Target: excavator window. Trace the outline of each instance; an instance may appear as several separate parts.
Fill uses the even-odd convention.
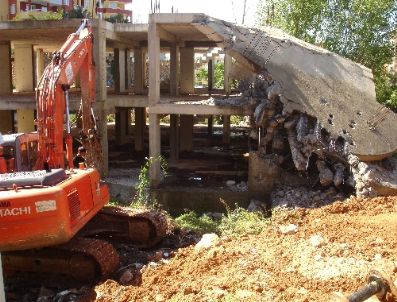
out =
[[[15,154],[14,147],[9,145],[10,146],[3,146],[3,155],[6,162],[7,168],[7,172],[14,172],[15,168],[15,162],[14,157],[15,159]]]
[[[38,148],[38,141],[31,141],[28,143],[29,147],[29,163],[30,169],[28,170],[33,170],[33,168],[37,160]]]
[[[25,142],[20,144],[21,162],[21,171],[28,171],[29,169],[29,161],[28,144]]]
[[[20,144],[21,158],[21,170],[24,171],[32,171],[37,159],[37,150],[38,142],[36,141],[31,141],[29,142],[24,142]]]

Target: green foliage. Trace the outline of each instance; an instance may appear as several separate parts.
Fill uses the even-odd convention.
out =
[[[206,66],[201,66],[196,72],[196,85],[207,86],[208,86],[208,70]]]
[[[21,12],[16,15],[15,20],[15,21],[32,20],[61,20],[63,19],[62,12],[50,12],[52,11],[46,12],[35,11],[31,11],[29,12]]]
[[[139,181],[136,194],[132,203],[136,205],[148,206],[151,204],[155,203],[155,201],[151,200],[150,189],[149,170],[152,165],[156,164],[160,164],[160,166],[164,176],[168,175],[167,174],[167,163],[165,159],[161,156],[155,158],[151,157],[147,159],[146,163],[141,167],[139,177],[138,179]]]
[[[114,15],[107,18],[105,18],[105,20],[111,23],[128,23],[129,21],[128,19],[124,18],[125,17],[121,14],[116,14],[118,15]]]
[[[397,19],[397,2],[393,0],[308,0],[304,1],[298,0],[262,0],[258,6],[257,25],[269,25],[281,28],[292,35],[308,42],[318,44],[325,48],[366,66],[373,70],[378,96],[378,101],[387,105],[393,104],[394,96],[384,84],[383,79],[387,76],[384,66],[391,62],[394,50],[392,40],[395,34]]]
[[[200,234],[217,232],[218,228],[219,222],[214,220],[210,217],[206,215],[200,216],[196,213],[192,211],[190,211],[184,214],[183,214],[175,219],[175,224],[181,228],[194,231]]]
[[[390,72],[392,73],[383,72],[379,76],[375,78],[376,90],[377,96],[381,103],[393,110],[395,112],[397,112],[397,73]]]
[[[232,211],[228,212],[222,219],[220,224],[218,230],[222,235],[231,236],[237,236],[245,234],[259,234],[269,226],[269,219],[262,214],[258,212],[250,212],[243,208],[237,208]]]
[[[223,89],[224,85],[224,63],[222,62],[218,62],[217,64],[216,62],[214,69],[214,73],[213,88]],[[207,66],[201,66],[196,72],[196,84],[204,86],[208,86],[208,70]]]
[[[106,116],[107,122],[108,123],[115,123],[115,114],[109,114]]]
[[[214,88],[222,89],[224,85],[224,64],[223,62],[219,62],[215,64],[214,73]]]
[[[91,18],[91,16],[89,12],[87,10],[80,6],[75,6],[72,10],[63,13],[63,17],[67,19],[71,19],[76,18],[80,19]]]
[[[238,125],[242,122],[244,121],[244,116],[232,115],[231,114],[230,119],[231,125]]]
[[[194,231],[202,234],[207,233],[217,233],[224,236],[235,237],[246,234],[259,234],[269,226],[270,220],[262,214],[258,212],[250,212],[243,208],[238,207],[232,211],[225,203],[227,213],[223,215],[220,220],[216,220],[206,215],[199,216],[198,214],[192,211],[183,214],[175,219],[176,225],[182,228]]]

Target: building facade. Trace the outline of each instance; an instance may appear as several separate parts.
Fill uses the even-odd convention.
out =
[[[73,0],[4,0],[0,6],[0,21],[13,20],[18,13],[25,12],[34,11],[43,12],[52,11],[56,11],[61,8],[66,9],[64,10],[69,10],[73,8]]]
[[[85,10],[90,14],[92,18],[98,18],[101,13],[103,18],[108,18],[114,16],[121,15],[125,20],[129,17],[132,18],[132,11],[126,9],[126,4],[132,3],[132,0],[75,0],[74,5],[82,7]]]
[[[132,11],[127,9],[126,8],[126,4],[130,4],[133,0],[0,0],[0,22],[3,21],[13,20],[17,15],[17,14],[22,12],[37,11],[41,12],[56,11],[61,8],[67,11],[71,10],[76,6],[80,6],[89,13],[92,18],[98,18],[101,14],[104,19],[112,17],[120,16],[124,19],[132,19]]]

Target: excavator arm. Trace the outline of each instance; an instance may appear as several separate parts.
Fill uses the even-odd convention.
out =
[[[66,149],[67,166],[72,169],[73,165],[72,138],[70,126],[69,105],[69,87],[75,81],[78,74],[80,74],[81,88],[81,104],[80,108],[82,120],[81,139],[87,151],[88,164],[93,165],[98,161],[101,149],[92,108],[95,98],[95,65],[93,61],[93,33],[88,20],[84,20],[78,30],[70,35],[60,50],[54,53],[51,63],[46,67],[39,83],[36,96],[37,100],[37,129],[39,137],[37,169],[50,168],[65,168],[65,160],[64,149]]]

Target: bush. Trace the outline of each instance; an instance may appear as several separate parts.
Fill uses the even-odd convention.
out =
[[[233,210],[227,209],[227,214],[222,216],[221,220],[215,220],[205,214],[201,216],[192,211],[183,214],[175,219],[176,224],[181,228],[194,231],[201,234],[208,233],[216,233],[222,236],[237,237],[246,234],[259,234],[269,226],[270,220],[260,213],[258,212],[249,212],[245,209],[241,208],[237,208]]]
[[[63,19],[62,12],[43,12],[35,11],[31,11],[29,12],[21,12],[16,15],[15,20],[15,21],[34,20],[61,20]]]
[[[180,228],[194,231],[202,234],[207,233],[212,233],[217,232],[219,222],[215,221],[210,217],[206,215],[200,216],[196,213],[192,211],[190,211],[184,214],[183,214],[175,219],[175,222]]]
[[[262,214],[258,212],[250,212],[245,209],[241,208],[237,208],[232,211],[227,213],[222,219],[220,224],[218,230],[222,235],[229,236],[237,236],[245,234],[259,234],[269,226],[269,219]]]
[[[80,6],[76,6],[72,10],[63,13],[63,17],[69,19],[77,18],[80,19],[84,19],[91,18],[91,16],[89,12],[85,9],[84,9]]]

